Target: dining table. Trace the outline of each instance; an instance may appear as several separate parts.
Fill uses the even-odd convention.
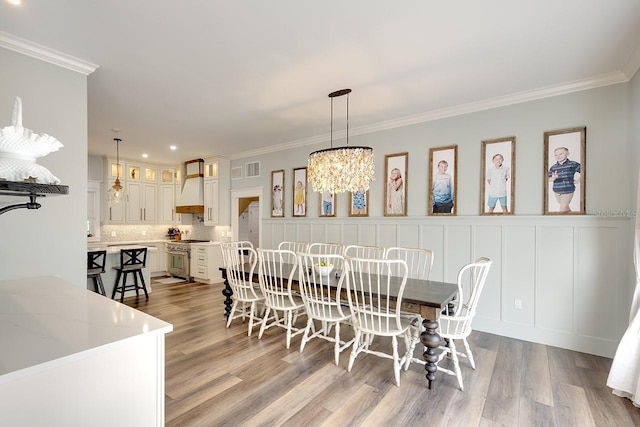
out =
[[[438,319],[441,313],[454,299],[458,291],[457,283],[443,282],[426,279],[407,278],[405,287],[401,298],[400,307],[402,311],[419,314],[422,319],[424,329],[419,338],[425,349],[423,355],[425,362],[426,378],[428,382],[428,388],[432,389],[437,369],[438,355],[436,351],[443,341],[437,332],[438,326]],[[233,302],[233,292],[227,277],[227,266],[220,268],[225,287],[222,292],[224,298],[224,314],[227,319],[231,314],[231,309]],[[391,276],[391,291],[389,297],[393,299],[397,298],[402,281],[401,277]],[[285,278],[289,277],[292,271],[299,267],[295,264],[283,264],[279,274]],[[337,289],[341,275],[341,271],[334,271],[329,276],[332,287]],[[294,271],[291,280],[291,286],[295,288],[298,284],[298,274]],[[258,282],[260,273],[258,266],[254,270],[252,280]],[[251,271],[249,263],[247,263],[241,271]]]

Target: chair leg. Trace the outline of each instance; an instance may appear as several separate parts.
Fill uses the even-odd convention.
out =
[[[236,298],[233,302],[231,310],[227,320],[226,327],[229,328],[231,323],[233,319],[233,316],[237,308],[238,302],[238,301]]]
[[[476,368],[475,363],[471,349],[468,342],[466,338],[463,338],[463,343],[466,351],[467,357],[469,360],[471,367],[475,370]]]
[[[121,292],[120,302],[123,303],[124,296],[125,292],[128,275],[128,272],[124,272],[123,283],[122,287],[120,292]]]
[[[251,336],[254,320],[254,313],[257,308],[256,306],[256,302],[254,300],[250,305],[249,321],[248,330],[248,336]]]
[[[97,277],[99,288],[99,293],[104,296],[106,296],[106,292],[104,286],[101,276],[102,275],[98,275]]]
[[[398,354],[398,346],[397,337],[395,335],[391,337],[393,338],[392,339],[393,363],[394,373],[396,384],[399,388],[400,384],[400,362]]]
[[[335,363],[337,367],[339,365],[340,345],[341,345],[340,340],[340,324],[339,322],[335,322],[335,344],[334,348],[335,358]],[[329,324],[328,326],[329,330],[331,328],[331,324]]]
[[[288,310],[286,314],[287,317],[285,326],[286,330],[286,348],[289,349],[291,340],[292,328],[293,310]]]
[[[146,300],[150,299],[149,298],[148,292],[147,290],[145,281],[143,275],[142,270],[138,270],[137,273],[139,274],[142,285],[141,287],[145,295]],[[137,293],[137,289],[136,287],[136,291]]]
[[[313,324],[313,319],[309,318],[302,337],[301,342],[300,349],[300,353],[302,353],[307,341],[308,341],[308,337],[311,330],[312,322]]]
[[[417,326],[414,330],[414,328],[410,327],[405,336],[405,341],[407,345],[407,352],[404,369],[406,371],[408,370],[409,366],[412,362],[415,348],[419,340],[420,330]],[[413,328],[413,334],[411,331]]]
[[[266,327],[267,321],[271,310],[270,307],[267,307],[266,310],[262,323],[261,327],[259,332],[258,339],[261,339],[262,336]]]
[[[350,372],[352,368],[353,364],[358,353],[361,345],[360,340],[362,339],[362,335],[359,329],[358,331],[357,329],[356,333],[352,350],[349,361],[348,367],[348,371]],[[365,337],[366,340],[369,337]]]
[[[459,364],[459,360],[454,340],[450,340],[451,357],[454,364],[454,371],[461,391],[464,391],[463,383],[462,379],[461,370]]]

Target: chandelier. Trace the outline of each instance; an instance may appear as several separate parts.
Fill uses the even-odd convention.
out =
[[[107,198],[110,203],[119,203],[127,200],[127,195],[125,190],[119,179],[120,166],[119,159],[119,144],[122,140],[118,138],[114,138],[114,141],[116,141],[117,149],[116,175],[116,179],[113,185],[108,190]]]
[[[307,169],[308,180],[311,184],[314,192],[323,192],[327,191],[334,194],[345,192],[355,192],[361,189],[365,191],[369,189],[370,182],[374,180],[374,166],[373,149],[369,147],[348,145],[349,139],[348,123],[349,113],[349,94],[352,89],[343,89],[328,94],[331,99],[331,148],[319,150],[311,153],[308,158]],[[346,108],[346,146],[333,148],[333,98],[347,95]]]

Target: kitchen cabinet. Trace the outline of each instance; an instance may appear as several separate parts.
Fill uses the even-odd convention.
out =
[[[204,225],[208,226],[225,225],[230,225],[230,160],[221,158],[205,159],[204,174]]]
[[[223,281],[220,269],[223,265],[222,260],[222,255],[219,243],[193,243],[191,247],[190,275],[197,281],[211,284]]]
[[[177,214],[175,211],[175,207],[176,205],[175,200],[176,190],[175,185],[160,185],[160,207],[159,218],[160,222],[165,224],[170,223],[178,222]]]
[[[101,206],[102,194],[100,182],[93,181],[89,181],[87,192],[87,239],[89,242],[94,241],[100,241],[100,234],[101,226],[100,228],[101,216]]]
[[[138,182],[127,182],[126,188],[128,193],[127,212],[127,223],[153,222],[157,222],[157,208],[158,196],[157,198],[158,189],[157,185]]]

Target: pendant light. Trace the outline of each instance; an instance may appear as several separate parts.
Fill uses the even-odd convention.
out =
[[[361,189],[368,190],[371,182],[374,178],[375,167],[372,148],[361,146],[349,146],[349,132],[348,128],[349,112],[349,94],[352,89],[343,89],[328,94],[331,99],[331,148],[320,150],[311,153],[308,158],[307,168],[308,180],[311,184],[314,192],[323,192],[327,191],[334,194],[344,192],[355,192]],[[347,94],[346,107],[346,146],[333,148],[333,99]]]
[[[114,138],[114,141],[116,141],[117,152],[116,175],[116,179],[113,184],[110,188],[108,192],[107,196],[109,203],[118,203],[123,202],[128,200],[128,196],[124,188],[119,179],[120,166],[119,159],[119,144],[122,140],[119,138]]]

